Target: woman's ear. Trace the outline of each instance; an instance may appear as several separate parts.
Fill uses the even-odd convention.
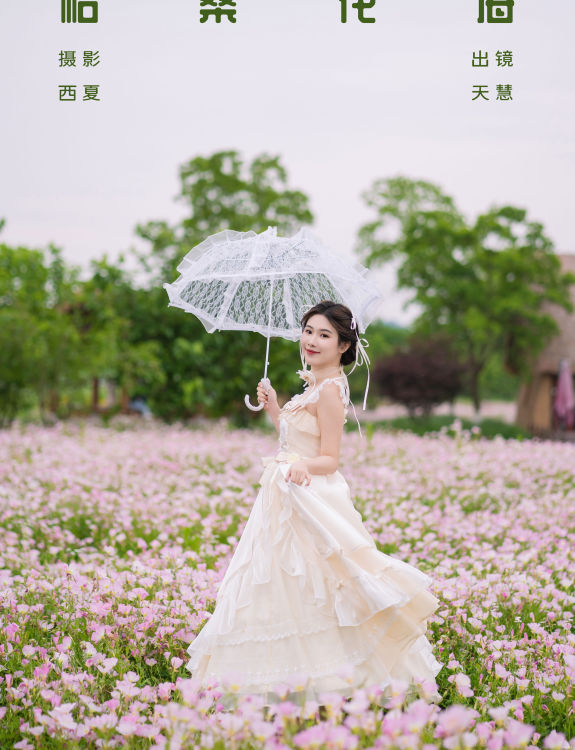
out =
[[[351,346],[351,342],[345,342],[339,345],[340,353],[343,354]],[[343,349],[342,347],[343,345]]]

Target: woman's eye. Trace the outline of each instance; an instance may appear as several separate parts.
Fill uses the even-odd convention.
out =
[[[306,334],[311,334],[311,333],[310,329],[305,329],[304,332]],[[322,333],[321,336],[326,338],[329,337],[328,334]]]

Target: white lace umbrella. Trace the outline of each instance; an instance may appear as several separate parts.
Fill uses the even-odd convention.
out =
[[[181,273],[176,282],[162,284],[169,296],[169,306],[176,306],[197,316],[209,333],[219,330],[244,330],[258,332],[267,337],[264,379],[267,388],[270,384],[267,375],[270,336],[277,336],[296,341],[301,335],[301,317],[310,307],[325,299],[345,304],[354,314],[357,329],[362,332],[373,319],[383,296],[366,267],[343,258],[326,248],[306,226],[290,237],[279,237],[275,226],[260,233],[226,230],[212,235],[188,252],[176,269]],[[264,404],[254,407],[245,395],[246,406],[255,411],[262,409]]]

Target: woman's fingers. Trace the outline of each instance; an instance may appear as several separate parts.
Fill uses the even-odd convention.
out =
[[[311,482],[311,477],[304,475],[300,476],[296,474],[292,476],[289,471],[286,475],[286,481],[291,482],[298,485],[309,485]]]
[[[264,383],[261,379],[258,384],[258,390],[261,389],[266,395],[275,394],[275,393],[271,385],[271,384]]]
[[[268,395],[265,390],[261,382],[261,380],[257,388],[258,400],[260,403],[263,402],[267,402],[268,400]]]

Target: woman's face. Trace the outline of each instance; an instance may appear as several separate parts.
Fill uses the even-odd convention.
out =
[[[301,337],[301,344],[306,362],[311,366],[327,367],[332,366],[339,367],[341,355],[349,345],[345,343],[338,344],[338,336],[336,330],[327,318],[321,314],[315,314],[309,318],[303,329]]]

